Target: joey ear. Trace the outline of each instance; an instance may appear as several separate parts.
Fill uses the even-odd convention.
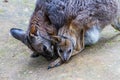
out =
[[[23,29],[11,28],[10,31],[11,35],[16,39],[22,41],[24,44],[25,42],[25,36],[26,38],[25,33],[26,35],[25,31],[21,30]]]
[[[61,41],[61,37],[59,36],[52,36],[52,42],[55,43],[59,43]]]

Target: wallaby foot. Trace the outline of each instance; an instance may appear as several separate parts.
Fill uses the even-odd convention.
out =
[[[114,21],[111,25],[112,25],[112,28],[113,26],[116,30],[120,31],[120,17],[115,20]]]
[[[62,58],[57,58],[57,59],[48,65],[48,69],[49,69],[59,66],[63,63],[61,59]]]
[[[98,26],[94,25],[94,26],[87,30],[85,34],[85,45],[91,45],[96,43],[96,41],[97,43],[100,37],[101,28]]]

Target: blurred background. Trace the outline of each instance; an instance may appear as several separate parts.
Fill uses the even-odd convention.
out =
[[[32,53],[26,46],[17,40],[16,40],[10,35],[9,30],[14,27],[16,28],[20,28],[24,30],[28,30],[27,29],[29,22],[30,17],[34,9],[36,0],[8,0],[8,2],[3,0],[0,0],[0,80],[120,80],[120,32],[113,29],[110,25],[105,28],[101,35],[101,37],[100,41],[96,44],[92,46],[88,47],[86,47],[84,51],[79,54],[75,56],[66,64],[64,64],[56,68],[51,69],[47,71],[47,67],[50,62],[43,58],[44,57],[39,57],[34,59],[30,58],[30,54]]]

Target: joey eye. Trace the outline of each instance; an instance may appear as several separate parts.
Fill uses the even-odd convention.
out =
[[[69,48],[68,53],[71,53],[72,50],[70,49]]]
[[[59,53],[63,53],[63,50],[61,49],[59,49]]]

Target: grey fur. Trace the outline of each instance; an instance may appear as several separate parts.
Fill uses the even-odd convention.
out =
[[[53,24],[57,24],[56,28],[57,26],[62,27],[62,25],[66,23],[66,20],[69,24],[70,21],[68,20],[72,20],[74,19],[79,15],[84,16],[83,19],[82,17],[80,21],[79,19],[80,24],[85,24],[89,22],[91,20],[98,20],[100,24],[100,26],[104,26],[111,23],[116,16],[117,14],[117,6],[115,0],[52,0],[49,4],[48,2],[49,6],[46,8],[48,8],[47,12],[48,12],[50,18],[53,23]]]
[[[100,34],[101,30],[99,26],[94,26],[90,28],[90,29],[86,31],[85,36],[85,45],[91,45],[96,43],[96,41],[97,43],[100,37]]]

